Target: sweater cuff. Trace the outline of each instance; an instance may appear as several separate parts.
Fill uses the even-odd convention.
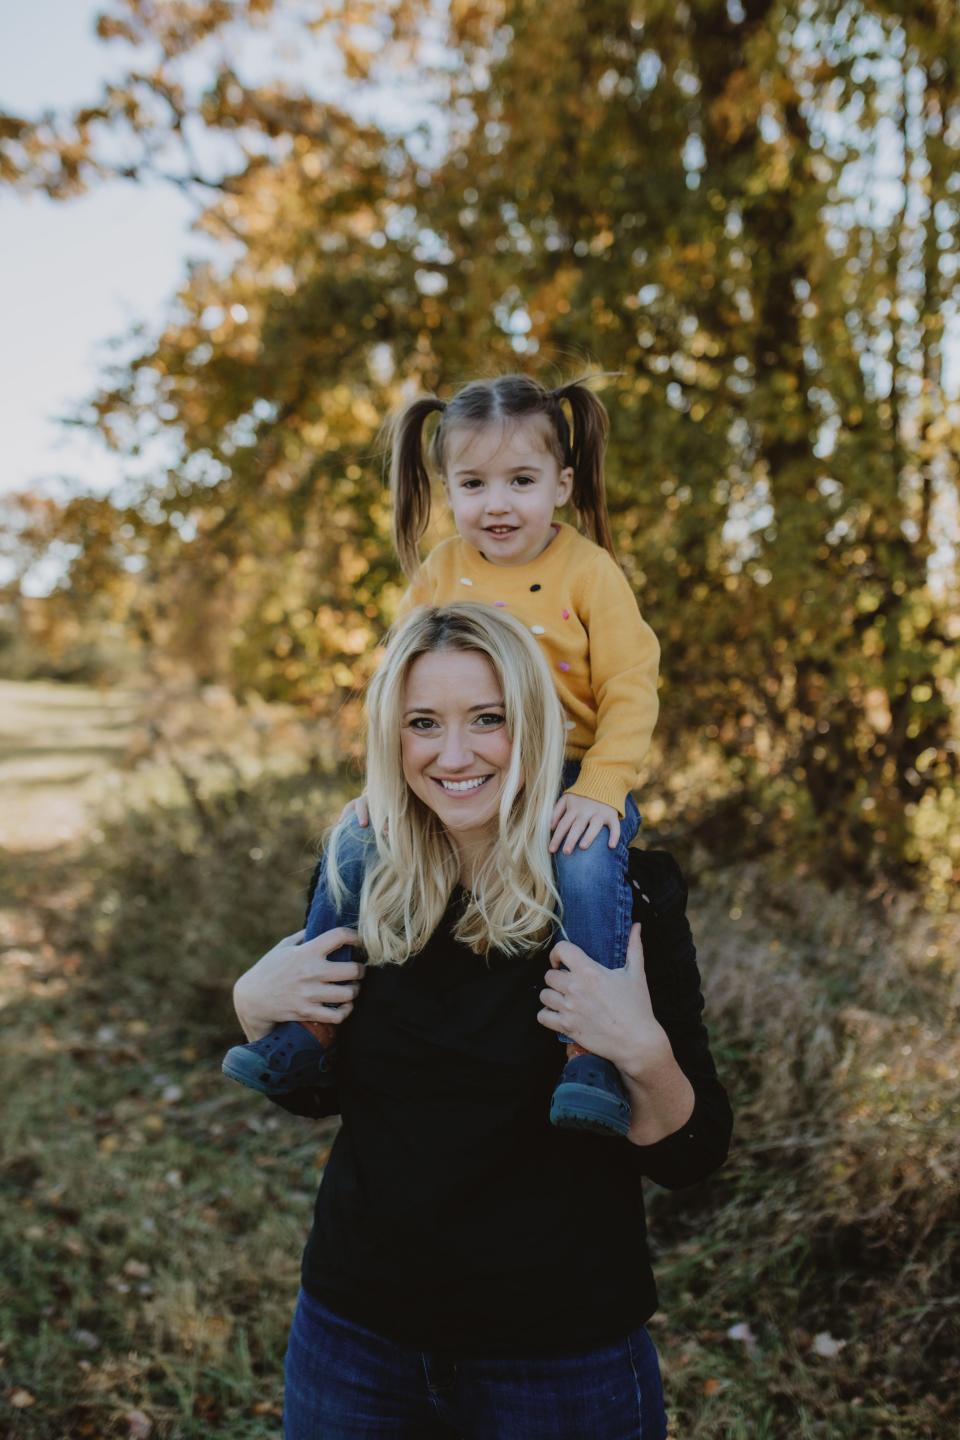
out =
[[[625,798],[632,788],[629,777],[622,772],[613,772],[607,766],[593,765],[588,761],[583,765],[575,782],[569,788],[569,792],[610,806],[616,810],[621,819],[625,812]]]
[[[721,1116],[716,1107],[697,1094],[692,1113],[684,1125],[676,1131],[649,1145],[631,1145],[635,1161],[644,1176],[667,1189],[677,1189],[698,1183],[722,1165],[728,1153],[731,1127],[728,1107]]]

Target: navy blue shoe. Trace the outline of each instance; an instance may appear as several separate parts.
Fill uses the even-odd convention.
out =
[[[605,1136],[626,1137],[631,1121],[630,1104],[617,1068],[609,1061],[589,1053],[575,1055],[566,1063],[553,1093],[550,1110],[550,1121],[556,1127],[588,1131]]]
[[[259,1040],[234,1046],[227,1053],[222,1063],[223,1073],[247,1087],[268,1095],[287,1094],[298,1089],[329,1085],[333,1083],[332,1047],[326,1047],[303,1025],[292,1021],[280,1024]]]

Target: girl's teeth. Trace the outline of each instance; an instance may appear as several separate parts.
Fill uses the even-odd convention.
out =
[[[478,779],[459,782],[441,780],[441,785],[447,790],[463,791],[470,790],[477,788],[485,782],[486,776]]]

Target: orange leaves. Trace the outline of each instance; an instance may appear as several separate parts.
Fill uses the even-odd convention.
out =
[[[719,138],[727,145],[735,145],[741,138],[746,129],[755,125],[764,97],[755,75],[748,68],[733,70],[727,79],[725,89],[713,102],[709,111],[710,120]]]

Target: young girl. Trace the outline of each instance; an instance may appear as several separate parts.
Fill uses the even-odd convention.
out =
[[[563,936],[612,969],[624,965],[632,915],[626,853],[641,821],[631,794],[656,721],[659,648],[613,555],[604,491],[603,458],[608,428],[607,412],[582,380],[550,391],[526,376],[512,375],[466,385],[447,404],[432,396],[411,402],[390,425],[395,539],[401,564],[411,582],[400,609],[470,600],[502,608],[528,626],[544,647],[566,715],[567,755],[562,791],[551,818]],[[287,1023],[256,1042],[232,1048],[224,1062],[225,1073],[252,1087],[273,1094],[330,1081],[334,1027]],[[568,1057],[551,1101],[550,1120],[559,1126],[625,1136],[630,1124],[629,1104],[616,1067],[563,1037]],[[337,832],[313,895],[305,939],[356,921],[367,856],[374,841],[363,796],[349,807]],[[428,461],[441,476],[459,535],[436,546],[421,567],[417,548],[432,514]],[[469,792],[485,782],[479,766],[465,753],[462,779],[443,782],[448,794]],[[586,535],[553,517],[570,500]],[[441,419],[424,454],[423,423],[437,410]],[[329,958],[352,958],[347,948]]]

